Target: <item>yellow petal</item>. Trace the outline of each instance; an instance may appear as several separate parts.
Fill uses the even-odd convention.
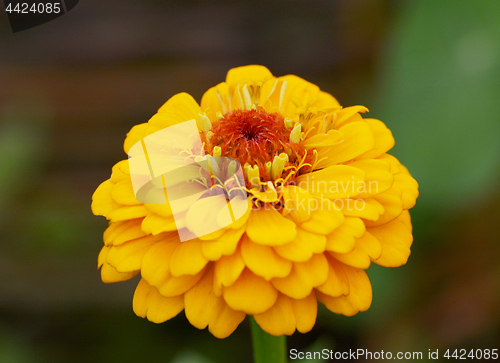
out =
[[[352,166],[340,165],[333,165],[321,170],[299,176],[296,180],[300,188],[307,189],[308,192],[314,196],[318,196],[318,198],[337,199],[356,196],[358,194],[357,187],[359,183],[363,183],[365,178],[365,172]]]
[[[260,314],[255,314],[254,317],[258,325],[266,332],[274,336],[291,335],[295,332],[296,326],[296,321],[292,305],[291,299],[282,294],[279,294],[275,304],[268,310]]]
[[[248,238],[243,238],[241,245],[241,254],[246,265],[251,271],[269,281],[272,277],[285,277],[290,273],[292,266],[292,262],[281,257],[274,251],[272,247],[257,244],[253,242]]]
[[[377,157],[390,150],[394,146],[395,142],[392,133],[386,126],[383,122],[375,119],[363,119],[370,127],[375,138],[375,145],[374,149],[363,154],[356,159],[372,159]]]
[[[165,297],[161,295],[155,287],[151,286],[142,278],[135,291],[133,301],[133,309],[136,315],[140,317],[146,318],[150,321],[156,323],[162,323],[174,317],[184,309],[184,296],[182,295],[171,297]]]
[[[111,190],[115,184],[109,180],[107,180],[101,183],[94,193],[92,197],[92,203],[91,207],[94,215],[100,215],[105,216],[108,220],[113,211],[114,211],[121,207],[111,198]]]
[[[325,147],[329,147],[335,145],[339,143],[343,140],[344,136],[340,131],[336,130],[331,130],[326,134],[318,134],[308,138],[304,140],[303,145],[308,149]]]
[[[142,219],[134,219],[136,220],[131,220],[119,222],[111,222],[108,228],[104,233],[104,241],[106,245],[112,245],[116,246],[129,241],[145,236],[141,228]]]
[[[303,299],[290,299],[292,308],[295,318],[296,323],[296,327],[299,332],[304,333],[309,332],[313,327],[315,323],[317,315],[317,299],[313,290],[310,295]]]
[[[295,299],[302,299],[309,295],[314,287],[320,286],[326,282],[328,275],[328,262],[323,254],[315,254],[309,261],[303,262],[294,262],[291,273],[286,278],[275,278],[270,281],[274,287],[284,294]]]
[[[379,241],[369,233],[367,231],[364,236],[360,238],[356,239],[356,244],[354,249],[346,254],[342,254],[333,252],[328,253],[337,260],[345,264],[356,268],[367,269],[370,265],[371,261],[375,260],[381,256],[381,246]]]
[[[406,214],[402,214],[401,216],[390,222],[380,226],[367,228],[367,232],[374,236],[381,244],[382,252],[380,258],[374,261],[373,262],[386,267],[397,267],[405,264],[410,254],[410,247],[413,241],[413,237],[411,232],[405,223],[408,218]]]
[[[394,177],[390,171],[391,167],[389,163],[382,160],[371,159],[369,160],[359,160],[349,163],[348,165],[359,168],[365,172],[365,182],[357,184],[357,189],[359,193],[356,197],[360,198],[368,198],[377,194],[383,193],[391,188],[394,182]]]
[[[142,261],[144,255],[155,242],[155,236],[145,236],[126,243],[111,247],[107,257],[107,263],[113,266],[119,272],[129,272],[139,270],[141,269]]]
[[[136,205],[141,203],[136,199],[132,184],[130,179],[122,180],[115,184],[111,190],[111,194],[112,198],[117,204],[126,205]]]
[[[332,233],[326,237],[327,241],[325,249],[331,251],[341,253],[347,253],[351,251],[355,246],[355,238],[358,238],[364,235],[365,231],[365,226],[363,222],[360,218],[350,217],[345,217],[344,223]]]
[[[418,184],[414,178],[409,174],[402,165],[401,172],[395,175],[394,176],[394,184],[398,186],[402,191],[402,195],[403,209],[409,209],[414,206],[419,195],[418,188]]]
[[[112,266],[106,263],[104,263],[101,268],[101,278],[104,283],[111,283],[125,281],[129,280],[139,274],[139,271],[125,272],[119,272]]]
[[[229,93],[227,84],[223,82],[205,92],[202,98],[201,103],[201,109],[203,113],[204,111],[214,125],[217,121],[217,112],[219,112],[223,115],[229,111],[229,101],[228,97]]]
[[[384,207],[384,212],[377,220],[373,221],[369,220],[365,220],[365,225],[368,227],[372,227],[382,225],[391,221],[398,217],[402,213],[403,209],[403,203],[401,199],[402,194],[401,190],[398,186],[394,185],[392,188],[385,192],[378,195],[373,196],[373,199],[380,203]]]
[[[115,184],[123,180],[130,179],[130,173],[128,160],[122,160],[114,165],[112,168],[112,174],[110,180]]]
[[[149,212],[145,218],[143,219],[141,227],[144,233],[156,235],[165,232],[172,231],[176,231],[177,229],[176,221],[173,216],[167,217],[163,217],[152,212]],[[180,226],[181,228],[184,226]]]
[[[345,125],[349,123],[356,122],[363,120],[359,113],[363,113],[368,112],[367,108],[363,106],[358,105],[356,106],[352,106],[344,108],[336,112],[337,116],[335,122],[335,129]]]
[[[252,210],[248,220],[248,223],[246,232],[248,236],[253,242],[264,245],[273,246],[283,245],[292,241],[297,236],[296,226],[294,222],[284,217],[273,208],[267,210],[263,208],[256,210]]]
[[[320,91],[317,96],[317,100],[314,106],[324,109],[332,109],[339,108],[341,107],[339,103],[333,96],[328,93],[321,91]]]
[[[220,259],[224,255],[232,255],[236,249],[236,248],[241,237],[245,231],[245,225],[244,225],[237,229],[225,229],[223,235],[218,238],[214,240],[208,240],[202,242],[202,252],[204,256],[208,259],[212,261],[216,261]]]
[[[359,217],[366,220],[375,221],[379,219],[381,215],[385,212],[383,205],[374,198],[370,198],[360,199],[357,198],[353,199],[337,200],[335,205],[340,208],[342,212],[345,216],[355,217]]]
[[[339,262],[333,258],[327,258],[329,265],[328,280],[322,285],[319,286],[315,289],[327,295],[333,297],[345,296],[349,294],[349,281],[347,275],[342,268]]]
[[[288,75],[279,78],[287,83],[287,87],[282,104],[283,115],[287,117],[294,117],[298,108],[301,107],[305,109],[311,105],[304,104],[305,100],[310,101],[317,99],[319,92],[319,87],[301,78],[294,75]],[[298,106],[294,103],[299,103],[299,106]]]
[[[146,136],[146,130],[148,127],[148,123],[143,123],[132,127],[132,128],[127,135],[124,144],[124,150],[127,155],[129,151],[132,146],[141,140]]]
[[[297,228],[297,237],[291,242],[282,246],[273,246],[274,250],[282,257],[288,260],[296,262],[304,262],[310,260],[314,253],[321,253],[325,250],[326,242],[326,236],[307,231],[301,228]]]
[[[242,311],[248,314],[259,314],[269,309],[276,301],[278,293],[271,283],[260,277],[254,274],[246,268],[241,274],[238,279],[233,285],[226,287],[222,286],[222,293],[225,301],[233,310]]]
[[[231,69],[227,74],[226,79],[226,83],[228,86],[228,92],[231,96],[234,93],[235,89],[238,85],[257,85],[261,86],[269,79],[273,78],[272,74],[266,67],[259,65],[249,65]]]
[[[319,209],[315,211],[311,214],[311,219],[301,224],[301,228],[302,228],[308,231],[326,235],[331,233],[344,222],[344,216],[342,212],[336,209],[334,203],[329,201],[328,199],[324,199],[320,201],[319,200],[318,205]]]
[[[319,301],[323,303],[330,311],[348,316],[352,316],[361,311],[365,311],[370,307],[372,299],[372,290],[370,282],[364,270],[360,269],[356,269],[347,265],[341,264],[342,268],[346,274],[349,281],[350,291],[348,296],[333,297],[329,296],[319,291],[316,291],[316,295]]]
[[[148,212],[144,205],[136,205],[134,206],[123,206],[115,210],[110,213],[109,217],[112,222],[115,222],[140,218],[146,216]]]
[[[175,95],[170,98],[158,111],[159,114],[165,113],[168,114],[172,114],[177,116],[185,121],[193,119],[197,119],[200,112],[200,108],[198,104],[190,94],[184,92]]]
[[[178,245],[176,249],[173,253],[170,260],[170,271],[172,276],[178,277],[184,275],[194,275],[198,273],[207,265],[208,261],[202,253],[201,248],[202,242],[196,239],[194,240],[187,241]]]
[[[375,147],[375,141],[374,136],[370,127],[367,123],[363,121],[353,122],[340,127],[339,131],[344,135],[344,141],[336,145],[332,146],[328,152],[322,155],[329,157],[327,159],[319,163],[316,167],[317,169],[346,162],[354,159],[364,153],[371,150]]]

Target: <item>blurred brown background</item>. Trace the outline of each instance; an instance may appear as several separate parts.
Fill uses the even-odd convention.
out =
[[[231,337],[221,341],[189,325],[183,314],[158,326],[134,315],[131,307],[136,280],[104,286],[95,267],[106,221],[90,213],[91,194],[110,174],[112,165],[126,157],[121,146],[130,127],[148,120],[172,94],[185,91],[200,101],[204,91],[223,80],[228,69],[245,64],[264,64],[277,76],[292,73],[307,79],[335,96],[343,106],[362,104],[370,109],[369,117],[382,119],[394,133],[397,145],[392,151],[409,169],[420,184],[421,196],[412,212],[415,240],[408,265],[397,269],[370,268],[368,272],[374,288],[373,308],[352,318],[336,316],[321,308],[315,330],[305,335],[298,333],[288,339],[289,348],[318,350],[325,348],[341,351],[360,348],[375,351],[407,352],[439,349],[441,358],[446,349],[500,349],[500,210],[500,119],[500,2],[453,0],[394,1],[386,0],[307,0],[228,1],[82,0],[71,12],[49,23],[13,35],[5,13],[0,18],[0,362],[137,362],[252,362],[248,322],[244,322]]]

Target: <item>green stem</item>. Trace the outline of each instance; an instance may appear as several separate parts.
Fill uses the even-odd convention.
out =
[[[286,340],[285,336],[276,337],[264,332],[256,322],[251,315],[250,318],[254,356],[254,363],[287,363]]]

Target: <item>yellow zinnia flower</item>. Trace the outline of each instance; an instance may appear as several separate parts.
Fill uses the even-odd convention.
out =
[[[276,78],[264,66],[246,66],[229,70],[226,81],[206,91],[200,105],[188,94],[180,93],[168,100],[148,122],[133,127],[125,139],[124,150],[131,158],[114,165],[111,177],[100,185],[93,195],[92,212],[97,215],[104,215],[109,221],[98,262],[103,282],[125,281],[139,274],[141,278],[134,295],[133,308],[136,314],[156,323],[165,322],[183,310],[191,324],[200,329],[208,328],[213,335],[220,338],[229,336],[247,315],[252,315],[263,330],[275,336],[309,332],[315,324],[318,300],[332,312],[351,316],[370,307],[372,296],[371,284],[364,270],[373,262],[381,266],[394,267],[405,264],[410,254],[412,231],[409,212],[418,197],[418,186],[405,167],[394,157],[386,153],[395,145],[392,134],[381,121],[360,117],[367,109],[362,106],[342,108],[335,98],[307,81],[292,75]],[[186,173],[189,202],[175,207],[173,199],[157,204],[143,200],[134,191],[131,149],[159,131],[195,119],[201,147],[187,147],[177,155],[198,162],[212,160],[210,172]],[[227,194],[241,193],[230,202],[239,215],[233,213],[231,222],[220,223],[215,188],[226,189],[227,182],[211,184],[217,173],[233,175],[238,164],[242,166],[244,180],[239,184],[235,181]],[[156,190],[177,186],[167,175]],[[157,154],[166,153],[161,138],[157,138]],[[240,163],[217,163],[217,157],[234,159]],[[216,225],[207,234],[199,229],[206,225]]]

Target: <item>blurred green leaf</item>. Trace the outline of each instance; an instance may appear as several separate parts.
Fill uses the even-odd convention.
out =
[[[392,130],[396,140],[396,147],[392,152],[410,171],[419,182],[421,195],[418,203],[428,208],[451,207],[468,204],[489,191],[494,185],[493,179],[499,175],[500,165],[500,124],[498,120],[500,91],[500,2],[496,0],[483,1],[425,0],[416,2],[408,2],[395,27],[390,50],[384,63],[383,86],[380,102],[380,113],[375,112]]]

